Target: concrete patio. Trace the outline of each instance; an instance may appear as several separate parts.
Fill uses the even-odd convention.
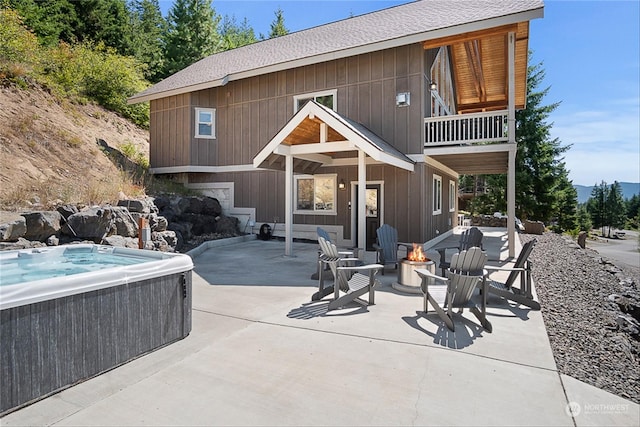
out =
[[[189,337],[1,418],[1,425],[430,425],[536,425],[545,426],[638,425],[640,410],[638,405],[558,373],[543,322],[541,313],[489,296],[488,317],[493,326],[493,334],[483,330],[468,311],[456,319],[456,334],[450,332],[433,312],[422,314],[422,296],[400,293],[391,287],[397,273],[388,267],[376,293],[376,304],[369,307],[353,306],[327,313],[328,298],[312,303],[309,298],[317,289],[317,281],[309,279],[315,270],[318,244],[293,242],[295,257],[284,257],[284,242],[252,240],[240,242],[230,240],[213,242],[194,251],[193,300],[193,329]],[[506,229],[486,229],[483,243],[493,266],[506,261]],[[459,237],[452,235],[438,246],[455,246]],[[427,256],[437,259],[437,253],[430,249]],[[373,261],[374,253],[366,253],[366,261]]]

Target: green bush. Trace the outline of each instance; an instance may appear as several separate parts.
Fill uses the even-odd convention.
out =
[[[37,37],[31,32],[23,26],[22,20],[18,14],[10,9],[0,8],[0,80],[7,79],[11,81],[18,82],[31,72],[32,65],[35,61],[35,56],[38,51],[38,44]]]
[[[19,84],[28,77],[49,88],[59,97],[68,97],[79,103],[85,103],[89,100],[120,114],[142,127],[149,127],[149,107],[147,102],[128,106],[126,99],[150,85],[144,78],[144,65],[132,57],[119,55],[114,49],[88,42],[72,45],[63,42],[51,48],[40,45],[35,35],[24,26],[20,17],[15,11],[5,7],[0,9],[0,80],[7,79]]]
[[[57,46],[50,49],[49,62],[44,69],[45,78],[48,84],[62,93],[92,100],[110,110],[117,112],[141,126],[148,127],[149,121],[149,109],[148,104],[127,105],[127,98],[144,89],[148,86],[148,82],[143,78],[143,65],[132,57],[128,57],[117,54],[114,50],[101,44],[84,43],[73,46],[61,43]]]

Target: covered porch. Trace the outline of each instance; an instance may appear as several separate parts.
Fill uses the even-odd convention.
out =
[[[281,170],[285,171],[285,256],[292,256],[294,201],[294,173],[315,174],[321,166],[357,166],[358,176],[357,182],[358,186],[357,195],[358,200],[366,200],[366,165],[372,163],[386,164],[408,171],[414,171],[414,161],[396,149],[377,135],[365,127],[312,100],[305,104],[254,158],[253,165],[257,168]],[[366,203],[359,203],[357,207],[357,240],[359,248],[365,250],[366,234]]]

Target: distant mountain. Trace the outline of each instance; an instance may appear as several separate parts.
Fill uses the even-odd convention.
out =
[[[619,182],[622,190],[622,195],[624,199],[628,199],[635,195],[640,195],[640,183]],[[577,197],[578,203],[584,203],[590,198],[593,187],[594,186],[573,185],[577,192]],[[609,186],[612,183],[608,183]]]

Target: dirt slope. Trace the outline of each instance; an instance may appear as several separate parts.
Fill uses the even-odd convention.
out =
[[[110,147],[118,148],[124,145],[133,145],[138,153],[142,153],[148,158],[148,131],[137,127],[116,114],[93,105],[76,105],[66,101],[60,101],[41,89],[22,89],[12,87],[0,89],[0,209],[13,210],[28,208],[50,207],[56,203],[102,203],[117,200],[118,192],[133,193],[141,190],[130,186],[123,175],[96,143],[96,139],[103,139]]]

